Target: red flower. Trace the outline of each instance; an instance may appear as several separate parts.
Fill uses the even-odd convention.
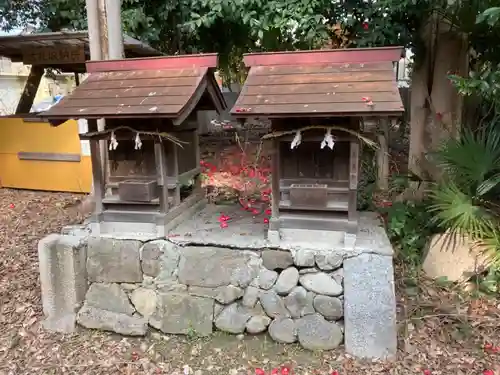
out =
[[[431,370],[427,369],[425,369],[424,371],[423,369],[423,374],[426,375],[431,375]]]
[[[260,368],[256,368],[255,371],[255,375],[265,375],[265,371],[264,370]]]
[[[364,30],[368,30],[369,28],[369,24],[366,22],[365,21],[362,25],[362,26]]]
[[[281,370],[281,375],[289,375],[290,373],[290,369],[287,367],[282,367]]]
[[[483,349],[484,347],[485,352],[486,351],[493,349],[493,345],[490,343],[485,343]]]
[[[333,370],[335,371],[332,371],[330,375],[339,375],[339,372],[337,370]]]
[[[14,209],[15,207],[15,206],[12,202],[9,206],[10,209]]]
[[[265,224],[269,224],[269,219],[268,218],[264,218],[264,222]]]
[[[271,371],[271,375],[277,375],[279,374],[279,370],[280,369],[276,368]]]
[[[259,212],[257,209],[253,209],[252,212],[252,214],[256,215],[260,213]]]
[[[220,223],[220,227],[223,228],[227,228],[228,226],[228,224],[224,221]]]
[[[483,371],[483,375],[495,375],[494,371],[489,369],[487,369]]]
[[[266,215],[271,215],[272,213],[271,209],[266,209],[265,212]]]

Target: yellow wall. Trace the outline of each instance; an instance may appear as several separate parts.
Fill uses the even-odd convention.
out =
[[[0,186],[24,189],[88,193],[91,189],[91,165],[90,156],[82,156],[80,162],[18,160],[18,152],[34,152],[82,154],[78,132],[78,125],[76,121],[71,120],[57,127],[52,127],[49,123],[31,122],[25,122],[19,118],[0,118]]]

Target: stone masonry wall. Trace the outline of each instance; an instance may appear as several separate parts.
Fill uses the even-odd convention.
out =
[[[209,335],[215,329],[234,334],[256,334],[266,332],[277,342],[286,343],[298,342],[305,348],[313,350],[332,349],[343,343],[343,257],[332,252],[321,252],[310,250],[300,250],[294,253],[277,250],[250,251],[213,247],[177,246],[165,240],[146,242],[90,237],[88,241],[87,258],[87,268],[89,287],[84,302],[77,315],[77,322],[84,327],[111,331],[127,335],[145,335],[150,327],[169,334],[186,334]]]

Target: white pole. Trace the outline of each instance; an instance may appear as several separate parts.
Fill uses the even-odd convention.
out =
[[[113,60],[116,59],[121,59],[124,57],[123,36],[121,21],[121,0],[106,0],[106,5],[108,33],[108,47],[109,59]]]

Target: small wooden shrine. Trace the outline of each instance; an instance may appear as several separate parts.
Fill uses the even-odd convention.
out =
[[[401,116],[404,110],[397,84],[393,63],[400,60],[403,48],[351,49],[249,54],[244,57],[245,65],[250,68],[247,80],[238,99],[231,112],[234,117],[243,121],[257,117],[271,119],[271,133],[264,136],[273,141],[272,166],[272,217],[269,223],[269,238],[276,239],[280,229],[309,229],[344,232],[345,243],[354,239],[358,229],[357,207],[357,191],[362,133],[376,130],[379,125]]]
[[[92,228],[93,234],[120,233],[136,233],[163,236],[174,226],[197,210],[204,201],[199,179],[200,169],[197,110],[215,110],[220,113],[225,109],[226,104],[213,75],[214,69],[217,65],[217,55],[213,54],[87,62],[87,71],[91,74],[75,91],[43,114],[52,124],[57,125],[69,119],[86,119],[90,130],[80,138],[90,140],[94,188],[96,204]],[[98,131],[97,120],[105,118],[105,129]],[[105,148],[100,147],[99,142],[105,142]]]

